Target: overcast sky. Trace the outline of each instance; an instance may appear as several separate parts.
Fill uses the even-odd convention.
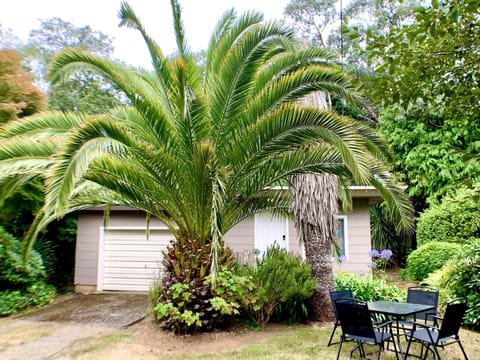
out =
[[[97,30],[107,34],[114,38],[115,57],[135,66],[149,66],[149,57],[142,40],[137,32],[131,29],[118,28],[118,22],[117,13],[120,7],[120,0],[0,0],[0,22],[4,28],[9,28],[24,42],[27,38],[30,30],[39,28],[40,23],[39,19],[58,17],[77,26],[90,25],[93,30]],[[255,9],[264,13],[266,19],[282,19],[283,11],[289,0],[180,0],[187,40],[194,51],[198,51],[207,47],[210,34],[219,18],[227,9],[234,7],[239,12]],[[175,45],[172,28],[172,20],[169,0],[129,0],[128,2],[134,9],[146,28],[147,32],[158,41],[164,53],[169,54],[175,50]]]

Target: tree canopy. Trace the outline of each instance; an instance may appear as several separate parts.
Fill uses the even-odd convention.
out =
[[[24,71],[21,66],[20,56],[14,50],[0,50],[0,124],[19,118],[31,115],[46,108],[45,99],[45,95],[36,87],[32,83],[33,79],[31,75]]]
[[[53,57],[66,48],[73,48],[80,49],[105,58],[110,58],[113,52],[112,39],[107,35],[99,31],[95,31],[89,25],[80,27],[59,18],[42,20],[39,28],[31,31],[26,45],[22,50],[24,62],[31,70],[39,84],[48,91],[48,109],[53,110],[81,112],[91,114],[98,114],[121,104],[119,92],[111,84],[104,81],[92,71],[86,71],[80,72],[73,70],[70,74],[51,86],[48,85],[48,67]]]

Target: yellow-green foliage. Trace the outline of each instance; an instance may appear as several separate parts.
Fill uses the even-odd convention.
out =
[[[429,242],[455,242],[463,244],[469,239],[480,236],[480,213],[479,188],[475,187],[471,189],[460,188],[454,196],[446,196],[440,204],[432,206],[419,217],[417,224],[417,244],[420,246]]]
[[[456,243],[442,242],[430,242],[421,246],[412,252],[410,254],[407,258],[407,264],[406,268],[402,273],[402,277],[408,280],[421,281],[427,277],[429,273],[441,268],[444,264],[461,251],[461,245]]]
[[[388,282],[384,279],[370,275],[362,276],[355,274],[339,272],[335,278],[336,286],[340,289],[351,289],[355,299],[366,301],[386,300],[399,301],[404,301],[406,296],[404,291],[400,289],[395,285]]]

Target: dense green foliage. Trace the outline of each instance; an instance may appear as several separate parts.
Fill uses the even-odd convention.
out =
[[[420,215],[417,224],[417,243],[419,246],[432,241],[454,242],[462,243],[471,238],[480,238],[480,186],[477,186],[472,189],[460,188],[454,195],[446,196],[440,204],[431,206],[430,208]]]
[[[472,129],[479,111],[477,75],[480,67],[478,60],[478,46],[480,35],[478,28],[480,16],[480,2],[476,0],[461,0],[457,1],[433,1],[417,7],[413,13],[415,20],[388,28],[381,34],[367,33],[368,41],[367,49],[370,58],[376,65],[377,77],[373,79],[376,86],[371,89],[375,91],[374,97],[386,105],[398,106],[407,111],[417,110],[417,114],[424,114],[428,118],[429,114],[441,114],[446,119],[453,119],[459,121],[471,121]],[[402,3],[402,1],[394,1],[391,3]]]
[[[465,316],[465,323],[469,325],[476,330],[480,330],[480,239],[476,239],[464,245],[462,251],[458,253],[446,278],[445,283],[453,297],[465,297],[469,308]]]
[[[405,301],[406,295],[404,291],[400,289],[395,285],[389,283],[386,279],[370,275],[362,276],[358,274],[339,272],[335,278],[335,284],[338,289],[352,289],[353,298],[368,302],[380,300]]]
[[[244,265],[238,269],[240,275],[250,277],[254,286],[247,294],[249,301],[245,303],[244,311],[249,318],[259,326],[263,326],[269,322],[275,310],[279,305],[283,304],[283,309],[278,309],[278,311],[282,311],[292,319],[298,317],[298,310],[306,309],[305,305],[307,301],[313,293],[316,287],[316,283],[311,274],[311,266],[303,261],[300,256],[291,254],[284,249],[277,246],[273,246],[268,248],[261,258],[257,258],[255,266]]]
[[[408,280],[422,281],[423,279],[427,278],[428,274],[440,268],[461,251],[461,246],[460,244],[445,242],[429,242],[419,247],[415,250],[411,252],[407,258],[406,268],[402,272],[402,277]]]
[[[4,315],[16,312],[31,306],[41,306],[51,301],[55,294],[55,288],[45,284],[45,273],[41,257],[37,252],[33,251],[25,266],[21,253],[21,245],[19,241],[5,231],[0,226],[0,315]]]
[[[439,307],[444,308],[449,300],[459,297],[464,297],[467,299],[468,309],[465,318],[465,323],[477,331],[480,330],[480,239],[476,238],[466,243],[458,253],[440,269],[431,273],[425,282],[429,285],[440,289],[440,302]]]
[[[381,105],[387,110],[382,116],[382,131],[392,145],[395,156],[394,168],[404,182],[418,212],[439,201],[461,183],[470,186],[480,177],[480,167],[478,163],[479,140],[478,115],[479,111],[477,75],[480,69],[478,60],[479,24],[480,16],[478,0],[451,2],[434,1],[417,7],[413,13],[415,21],[391,27],[381,34],[367,33],[368,43],[365,51],[375,66],[376,75],[364,80],[372,84],[366,88],[372,90],[370,94],[375,103]]]
[[[438,203],[443,196],[456,190],[460,184],[473,185],[480,175],[480,167],[477,163],[477,156],[480,146],[480,129],[476,126],[471,127],[466,124],[442,118],[438,116],[416,117],[402,115],[394,111],[384,111],[379,129],[390,144],[394,155],[393,167],[398,174],[399,179],[407,184],[407,192],[412,198],[417,211],[422,211],[430,204]]]
[[[36,242],[34,248],[40,255],[42,259],[46,274],[46,281],[50,284],[58,288],[73,282],[76,232],[77,228],[77,217],[76,213],[72,213],[59,220],[54,221],[48,225],[46,229],[40,233]],[[27,183],[18,191],[4,201],[0,208],[0,225],[9,233],[18,239],[22,239],[28,231],[35,216],[41,207],[44,199],[42,179],[37,178]]]

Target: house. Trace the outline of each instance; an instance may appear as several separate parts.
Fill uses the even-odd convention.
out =
[[[141,212],[127,207],[118,207],[111,210],[108,227],[104,227],[103,210],[96,207],[79,212],[77,234],[74,283],[76,292],[111,291],[148,291],[154,277],[158,276],[163,251],[173,237],[165,225],[157,219],[150,219],[150,231],[147,239],[145,215]],[[339,228],[337,234],[346,258],[342,263],[334,265],[345,272],[369,273],[371,260],[368,254],[371,248],[369,205],[381,199],[375,188],[368,186],[351,188],[353,206],[351,212],[338,215]],[[303,254],[303,249],[298,237],[292,220],[284,218],[274,218],[269,214],[259,214],[238,224],[224,236],[225,242],[241,260],[251,260],[253,254],[261,253],[270,245],[276,243],[294,253]]]

